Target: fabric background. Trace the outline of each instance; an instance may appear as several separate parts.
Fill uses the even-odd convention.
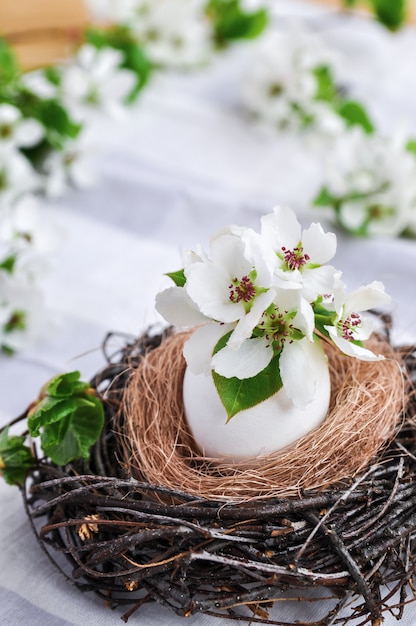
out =
[[[227,52],[209,67],[191,74],[159,76],[125,119],[114,123],[98,119],[92,135],[99,182],[89,191],[72,191],[62,200],[48,203],[44,219],[54,219],[66,233],[46,288],[51,314],[48,336],[14,358],[0,357],[0,423],[21,413],[47,379],[59,372],[79,368],[87,378],[101,366],[100,343],[108,330],[138,334],[150,324],[159,321],[154,310],[154,295],[167,283],[163,273],[180,267],[180,249],[208,243],[209,236],[218,228],[233,222],[258,228],[260,216],[278,204],[291,206],[305,225],[317,220],[333,231],[335,226],[312,210],[309,203],[319,187],[324,149],[293,137],[276,135],[251,123],[241,108],[238,85],[246,62],[252,52],[250,45],[244,44]],[[317,8],[294,0],[280,1],[272,5],[282,20],[296,14],[305,15],[312,26],[319,24],[323,35],[346,55],[340,70],[352,94],[368,106],[381,130],[388,133],[404,122],[410,136],[416,136],[416,33],[410,27],[393,36],[369,19],[341,19],[325,12],[323,21]],[[26,518],[18,490],[0,483],[0,624],[6,626],[25,624],[32,626],[104,626],[120,623],[121,610],[112,612],[91,594],[82,595],[57,573],[37,545]],[[344,278],[350,290],[371,280],[382,280],[393,298],[394,338],[399,344],[416,338],[416,243],[409,240],[356,240],[338,232],[338,251],[333,265],[344,270]],[[184,622],[156,605],[145,606],[130,623],[179,625]],[[186,620],[189,626],[211,626],[215,619],[200,614]],[[407,607],[402,626],[416,625],[416,605]],[[279,619],[291,621],[291,611],[279,603]],[[313,620],[319,608],[312,604],[305,607],[307,620]],[[386,615],[386,626],[396,624],[394,616]]]

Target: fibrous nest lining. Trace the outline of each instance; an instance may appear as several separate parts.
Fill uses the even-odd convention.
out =
[[[397,434],[358,475],[319,490],[302,491],[295,497],[278,497],[236,503],[231,500],[205,498],[164,486],[132,480],[120,458],[120,444],[124,437],[122,419],[124,390],[134,368],[142,361],[144,355],[158,346],[164,337],[147,335],[136,342],[125,346],[92,381],[102,395],[106,416],[105,428],[88,461],[60,468],[43,459],[30,475],[24,494],[26,509],[40,545],[63,573],[81,590],[95,592],[112,607],[125,606],[124,621],[144,604],[154,601],[183,617],[200,612],[239,621],[287,626],[300,622],[306,626],[329,626],[348,623],[380,625],[384,611],[392,612],[400,620],[407,602],[414,600],[412,582],[416,569],[416,418],[416,348],[408,347],[401,350],[403,367],[409,379],[409,394]]]
[[[321,426],[282,451],[243,461],[237,464],[201,457],[189,432],[184,414],[182,387],[185,365],[182,350],[188,333],[172,334],[156,349],[148,353],[134,371],[125,391],[121,430],[124,434],[124,460],[128,473],[139,479],[172,488],[180,489],[194,495],[210,498],[240,501],[276,497],[297,496],[302,490],[323,488],[355,475],[368,465],[382,446],[392,439],[399,425],[405,403],[405,386],[398,356],[385,339],[374,337],[368,345],[377,353],[383,353],[387,359],[377,362],[360,361],[344,355],[331,345],[326,347],[330,365],[331,385],[331,402],[329,412]],[[238,413],[233,419],[238,420]]]

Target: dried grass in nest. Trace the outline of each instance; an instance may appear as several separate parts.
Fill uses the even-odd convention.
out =
[[[148,353],[133,372],[124,396],[123,419],[124,464],[128,473],[136,478],[201,497],[236,501],[255,500],[277,497],[296,497],[304,490],[320,489],[353,477],[369,464],[381,448],[390,441],[399,427],[406,401],[403,375],[398,356],[386,340],[374,336],[367,346],[376,352],[385,354],[386,360],[379,362],[367,362],[345,356],[332,346],[326,346],[330,367],[332,393],[329,413],[321,426],[282,451],[234,464],[201,457],[187,428],[182,399],[182,385],[186,362],[182,355],[183,345],[190,334],[180,333],[168,337],[160,347]]]
[[[39,544],[49,558],[74,586],[83,591],[93,591],[111,607],[124,607],[124,622],[146,603],[155,602],[183,617],[198,613],[250,623],[315,626],[355,623],[380,626],[384,612],[388,611],[401,619],[407,603],[415,599],[412,583],[416,570],[416,422],[416,347],[404,347],[396,353],[403,366],[409,386],[409,394],[398,432],[361,473],[343,483],[301,493],[297,496],[238,502],[202,498],[183,491],[132,479],[119,462],[123,431],[124,392],[132,371],[165,340],[165,336],[147,334],[110,356],[104,343],[104,353],[108,364],[90,381],[103,399],[106,418],[103,433],[86,462],[79,461],[62,468],[42,459],[30,474],[23,494],[26,510]]]

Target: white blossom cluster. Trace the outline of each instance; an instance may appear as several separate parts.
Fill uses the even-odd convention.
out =
[[[37,198],[31,194],[24,194],[14,204],[2,208],[0,214],[0,350],[9,353],[20,350],[43,335],[47,326],[47,315],[42,283],[45,275],[50,268],[51,260],[61,238],[60,232],[45,213],[44,208],[39,206]]]
[[[243,75],[241,87],[242,101],[245,108],[260,121],[274,128],[291,132],[296,132],[309,128],[325,134],[335,135],[345,131],[345,122],[335,110],[331,91],[336,88],[332,81],[336,71],[337,58],[332,49],[328,47],[318,35],[307,30],[295,21],[288,29],[272,29],[259,41]]]
[[[148,57],[155,65],[165,67],[179,67],[184,68],[197,66],[205,63],[212,57],[213,47],[212,28],[211,23],[206,14],[206,0],[87,0],[87,4],[94,18],[101,21],[127,25],[134,34],[138,43],[145,49]]]
[[[320,342],[319,335],[334,344],[345,354],[364,360],[383,359],[361,344],[373,331],[373,320],[361,312],[386,304],[391,300],[378,280],[349,294],[341,278],[342,272],[327,264],[336,253],[336,235],[323,231],[321,225],[314,223],[303,232],[293,210],[277,206],[272,213],[262,217],[260,233],[248,228],[229,226],[211,237],[209,256],[202,251],[186,253],[184,272],[171,275],[176,285],[157,294],[156,307],[166,320],[176,326],[198,326],[184,346],[184,354],[189,368],[194,374],[213,373],[225,378],[252,379],[261,374],[274,359],[278,359],[280,377],[287,394],[295,405],[305,406],[313,400],[317,387],[316,372],[310,354]],[[323,349],[320,358],[326,359]]]
[[[28,117],[16,106],[7,102],[0,104],[0,350],[11,352],[18,350],[37,337],[45,326],[46,315],[42,285],[44,273],[59,239],[57,233],[48,220],[40,216],[41,211],[37,204],[41,196],[57,197],[65,193],[70,185],[87,187],[95,180],[86,146],[92,113],[99,111],[112,115],[118,114],[124,105],[124,101],[137,79],[132,72],[119,68],[123,57],[119,51],[109,48],[101,50],[87,44],[80,48],[74,59],[56,69],[57,81],[50,80],[44,71],[40,70],[22,76],[20,90],[35,96],[39,106],[59,106],[59,114],[66,117],[73,136],[62,132],[57,140],[57,129],[32,117]],[[37,149],[44,155],[37,156]]]
[[[368,135],[357,129],[352,130],[338,141],[335,145],[328,162],[322,188],[315,201],[316,205],[333,208],[337,220],[342,227],[353,234],[361,236],[397,236],[405,233],[416,236],[416,155],[400,132],[391,138],[386,138],[379,135]]]

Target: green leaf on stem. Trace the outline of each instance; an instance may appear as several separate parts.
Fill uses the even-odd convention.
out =
[[[172,279],[176,286],[181,287],[183,287],[186,283],[186,277],[183,269],[177,271],[165,274]]]
[[[337,109],[338,114],[346,121],[348,127],[359,126],[368,134],[371,134],[376,130],[366,110],[360,103],[351,100],[341,101]]]
[[[416,158],[416,140],[414,139],[412,139],[408,141],[406,145],[406,150],[413,154]]]
[[[10,274],[12,274],[16,263],[17,258],[15,254],[12,254],[7,257],[0,262],[0,270],[3,270]]]
[[[7,84],[13,81],[21,72],[17,58],[13,51],[11,47],[4,39],[0,38],[0,84]]]
[[[34,437],[40,436],[42,450],[56,465],[63,465],[77,458],[88,458],[90,449],[99,437],[104,423],[104,412],[102,403],[96,396],[94,391],[88,384],[79,380],[81,374],[77,371],[64,374],[53,378],[43,389],[39,400],[29,413],[28,424],[30,434]]]
[[[314,69],[313,72],[314,75],[317,80],[317,92],[315,98],[321,101],[333,102],[337,98],[338,92],[330,67],[326,66],[319,66]]]
[[[283,385],[280,374],[279,362],[280,354],[275,355],[267,367],[258,374],[252,378],[240,379],[236,377],[227,378],[220,375],[213,371],[212,376],[219,396],[228,416],[227,422],[234,416],[241,411],[247,409],[256,405],[270,397],[279,391]],[[225,346],[232,332],[232,330],[221,338],[216,345],[213,352],[216,353]]]
[[[30,448],[24,445],[25,436],[9,436],[9,428],[5,428],[0,434],[0,474],[9,485],[22,485],[27,472],[34,464],[34,460]]]
[[[235,377],[230,378],[226,378],[213,371],[212,374],[215,385],[221,401],[227,413],[228,421],[239,412],[254,406],[270,397],[279,391],[283,385],[280,375],[279,362],[279,354],[272,359],[267,367],[254,377],[245,379],[239,379]]]
[[[263,8],[252,12],[245,11],[240,5],[240,0],[209,0],[206,11],[208,16],[212,20],[217,45],[224,46],[231,41],[241,39],[253,39],[259,36],[263,31],[267,25],[269,20],[267,11]]]
[[[379,22],[380,22],[390,30],[395,31],[399,29],[403,24],[405,22],[407,10],[407,0],[371,0],[372,7]]]
[[[322,187],[313,201],[313,205],[323,207],[329,207],[333,206],[336,200],[329,190],[325,187],[326,186]]]

